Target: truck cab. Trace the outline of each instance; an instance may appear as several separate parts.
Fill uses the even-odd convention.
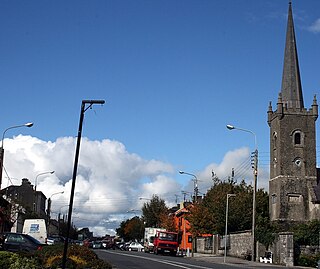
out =
[[[154,252],[155,254],[164,253],[169,253],[174,256],[177,254],[178,246],[178,233],[174,232],[161,231],[157,231],[153,242],[154,246]]]

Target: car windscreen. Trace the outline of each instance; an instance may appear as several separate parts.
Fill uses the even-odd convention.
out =
[[[160,240],[171,241],[177,241],[177,235],[175,234],[163,233],[159,233],[159,238]]]

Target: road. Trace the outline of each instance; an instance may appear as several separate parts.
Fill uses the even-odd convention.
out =
[[[243,268],[254,268],[273,269],[286,268],[283,266],[279,266],[271,264],[254,263],[238,259],[227,258],[226,263],[224,263],[222,257],[196,257],[192,258],[176,257],[157,255],[141,252],[133,252],[113,250],[95,250],[99,257],[100,258],[105,260],[112,264],[117,269],[173,269],[177,268],[190,269],[220,269]]]

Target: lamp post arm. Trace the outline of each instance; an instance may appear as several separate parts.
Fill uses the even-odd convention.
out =
[[[5,134],[8,130],[21,127],[32,127],[33,125],[33,123],[25,123],[27,124],[18,125],[9,127],[4,130],[2,137],[1,147],[3,148],[3,142]]]
[[[251,133],[254,137],[254,141],[255,151],[257,148],[257,138],[256,134],[252,131],[247,129],[244,129],[236,127],[234,128],[245,132]]]

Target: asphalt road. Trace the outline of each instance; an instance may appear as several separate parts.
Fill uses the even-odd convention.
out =
[[[271,264],[266,264],[246,261],[244,260],[228,257],[227,258],[225,264],[223,261],[223,257],[205,256],[201,256],[189,258],[183,257],[175,257],[163,255],[157,255],[141,252],[135,252],[112,250],[96,250],[96,252],[100,258],[105,260],[112,264],[117,269],[174,269],[178,268],[189,269],[220,269],[243,268],[255,268],[272,269],[287,268],[287,267]]]

